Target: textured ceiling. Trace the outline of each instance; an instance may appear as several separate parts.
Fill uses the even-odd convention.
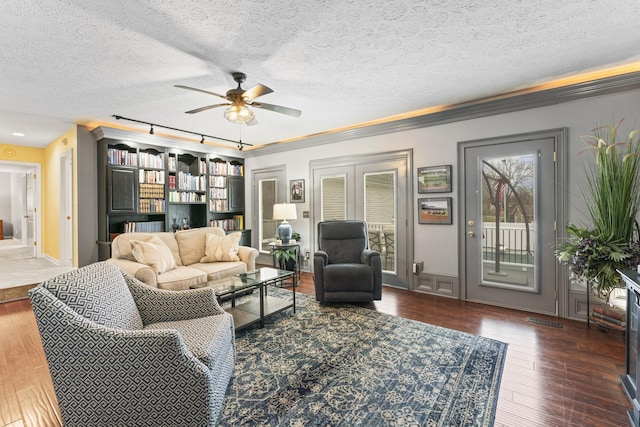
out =
[[[299,137],[429,107],[473,100],[524,88],[561,77],[639,61],[640,28],[635,17],[640,16],[639,0],[530,0],[526,1],[468,0],[225,0],[207,1],[3,0],[0,24],[0,142],[43,147],[76,124],[134,125],[111,118],[117,115],[259,145]],[[260,125],[249,127],[232,124],[224,119],[222,107],[189,116],[184,111],[223,101],[210,95],[173,88],[177,83],[223,94],[235,85],[228,72],[239,70],[248,74],[245,90],[260,82],[275,90],[258,101],[300,109],[303,116],[295,118],[264,110],[255,110]],[[12,136],[13,132],[23,132],[25,137]]]

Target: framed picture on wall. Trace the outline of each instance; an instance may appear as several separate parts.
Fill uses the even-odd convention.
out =
[[[444,197],[442,198],[422,198],[418,199],[418,218],[419,224],[452,224],[452,197]]]
[[[304,203],[305,199],[304,179],[299,179],[295,180],[290,180],[290,203]]]
[[[418,193],[438,193],[451,192],[452,188],[451,165],[444,165],[440,166],[426,167],[418,168]]]

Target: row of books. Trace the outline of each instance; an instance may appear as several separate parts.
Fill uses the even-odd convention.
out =
[[[218,227],[222,228],[227,231],[244,230],[244,219],[243,215],[236,215],[232,219],[228,219],[210,220],[210,226],[214,227]]]
[[[183,192],[169,191],[169,202],[186,203],[206,203],[206,194],[199,194],[191,191]]]
[[[143,152],[138,153],[124,149],[112,148],[107,149],[108,163],[114,165],[137,166],[148,168],[160,169],[164,169],[164,157],[163,153],[155,154]],[[236,176],[244,176],[244,166],[240,164],[232,164],[229,162],[217,161],[209,162],[209,175]],[[169,155],[167,167],[169,171],[177,171],[178,161],[175,155]],[[203,175],[207,175],[207,162],[201,158],[198,162],[198,174]]]
[[[164,158],[162,153],[158,154],[154,154],[142,152],[139,153],[140,166],[143,167],[162,169],[164,168]]]
[[[163,184],[140,184],[140,188],[139,195],[140,198],[155,198],[164,199],[165,195],[165,188]]]
[[[226,199],[210,199],[209,202],[209,210],[212,211],[226,211],[228,210],[228,206],[227,201]]]
[[[227,189],[225,188],[210,188],[209,191],[209,198],[212,199],[226,199],[227,197]]]
[[[212,175],[210,176],[209,177],[209,186],[212,187],[217,187],[226,188],[227,184],[227,176]]]
[[[194,176],[189,173],[178,172],[178,175],[169,175],[169,188],[174,189],[186,190],[201,191],[206,191],[207,186],[206,177],[204,176]]]
[[[164,184],[165,182],[165,172],[157,170],[147,170],[139,169],[139,183]]]
[[[244,169],[243,165],[236,164],[232,164],[228,162],[221,162],[217,161],[215,162],[210,162],[209,174],[214,175],[220,175],[243,176],[244,174]]]
[[[143,222],[124,222],[124,233],[135,232],[160,232],[164,231],[164,221],[147,221]]]
[[[107,155],[108,153],[108,163],[114,165],[137,166],[137,155],[135,151],[131,152],[127,150],[123,150],[115,148],[108,148]]]
[[[140,199],[139,204],[139,213],[165,213],[165,199]]]
[[[626,330],[626,312],[620,309],[603,305],[595,305],[589,317],[590,321],[600,326],[611,329],[622,331]]]

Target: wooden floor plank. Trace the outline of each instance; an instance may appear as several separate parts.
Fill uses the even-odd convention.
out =
[[[617,377],[624,372],[625,360],[624,338],[618,333],[604,333],[594,328],[588,329],[585,323],[434,296],[384,286],[382,301],[361,305],[382,312],[503,341],[509,344],[496,413],[495,427],[577,427],[587,426],[618,427],[627,425],[626,412],[631,406]],[[60,426],[61,422],[53,388],[32,311],[28,300],[0,303],[0,414],[1,426]],[[312,275],[304,273],[297,291],[314,295]],[[558,328],[527,322],[527,317],[537,317],[562,323],[563,327]]]

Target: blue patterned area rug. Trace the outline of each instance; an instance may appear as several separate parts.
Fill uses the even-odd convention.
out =
[[[501,377],[508,344],[497,341],[348,305],[322,306],[313,297],[297,294],[297,311],[294,315],[290,309],[268,320],[264,328],[241,331],[236,334],[237,346],[236,365],[219,422],[223,426],[475,426],[493,426]]]

